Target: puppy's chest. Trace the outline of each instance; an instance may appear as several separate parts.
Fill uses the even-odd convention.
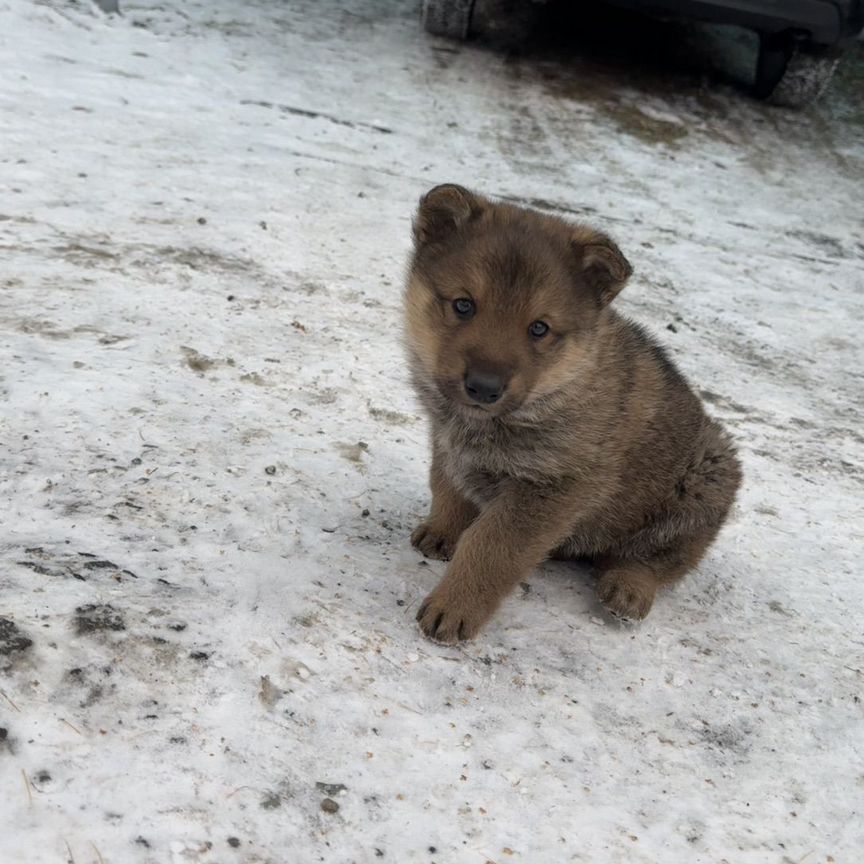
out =
[[[485,503],[494,496],[501,482],[512,479],[535,483],[556,472],[554,453],[537,435],[515,435],[499,431],[486,434],[473,432],[458,427],[449,429],[446,425],[436,430],[435,434],[446,472],[454,484],[470,499],[479,504]]]
[[[483,503],[492,497],[498,484],[509,475],[506,464],[499,458],[489,458],[489,454],[484,454],[472,449],[462,448],[448,448],[444,454],[445,471],[452,481],[468,498],[476,503]]]

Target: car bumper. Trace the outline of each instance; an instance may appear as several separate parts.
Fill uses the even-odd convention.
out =
[[[864,3],[857,0],[780,0],[696,0],[613,0],[617,5],[661,13],[679,14],[719,23],[735,24],[766,33],[775,33],[791,30],[803,31],[815,44],[832,45],[859,33],[864,25]]]

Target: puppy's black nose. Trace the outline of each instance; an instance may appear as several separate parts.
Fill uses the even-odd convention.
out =
[[[501,377],[495,374],[473,373],[469,372],[466,376],[464,382],[465,390],[471,400],[481,404],[491,404],[497,402],[503,394],[505,387],[505,383]]]

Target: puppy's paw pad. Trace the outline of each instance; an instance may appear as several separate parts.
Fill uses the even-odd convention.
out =
[[[411,535],[411,544],[426,557],[438,560],[450,560],[455,549],[457,540],[430,521],[427,521],[418,526]]]
[[[463,606],[456,602],[449,602],[433,593],[422,602],[416,617],[420,628],[427,637],[435,641],[446,644],[452,644],[473,638],[481,628],[483,622],[473,608]]]
[[[635,574],[625,570],[611,570],[602,574],[598,582],[597,589],[598,598],[612,615],[626,623],[631,624],[646,617],[652,607],[656,591],[656,586],[651,578],[641,574]]]

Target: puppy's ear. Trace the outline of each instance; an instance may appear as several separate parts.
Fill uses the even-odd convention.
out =
[[[589,287],[601,307],[608,305],[624,286],[633,272],[632,267],[618,247],[609,237],[592,229],[579,227],[576,231],[572,240],[572,245],[577,257],[577,262],[581,278]]]
[[[485,202],[480,198],[462,187],[454,184],[445,184],[434,187],[422,197],[413,225],[415,244],[418,248],[428,243],[442,240],[459,229],[470,220],[481,213]]]

